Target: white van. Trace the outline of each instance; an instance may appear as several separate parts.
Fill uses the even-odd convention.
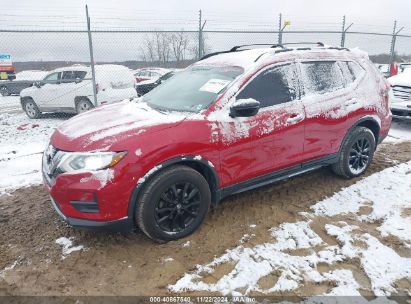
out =
[[[118,65],[95,65],[97,98],[97,105],[94,102],[91,67],[79,65],[56,69],[48,73],[43,80],[39,82],[35,82],[33,86],[25,89],[20,92],[21,102],[22,108],[30,118],[38,118],[42,112],[82,113],[96,106],[123,100],[128,98],[132,98],[137,96],[135,88],[135,79],[131,70],[124,66]]]

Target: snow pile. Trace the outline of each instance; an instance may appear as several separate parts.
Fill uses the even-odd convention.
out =
[[[85,250],[85,247],[83,245],[73,246],[73,243],[74,237],[66,238],[68,237],[60,237],[54,242],[57,244],[61,246],[62,246],[62,257],[60,258],[64,259],[70,254],[73,252],[83,250]]]
[[[218,292],[224,295],[247,295],[251,292],[260,292],[266,294],[295,290],[307,283],[324,283],[335,286],[323,294],[359,296],[359,289],[365,289],[354,278],[351,270],[337,269],[340,262],[348,262],[353,259],[360,261],[361,266],[371,283],[371,290],[378,296],[387,296],[397,292],[395,282],[401,279],[411,279],[411,258],[401,256],[391,248],[383,244],[377,237],[394,235],[404,242],[404,246],[409,246],[411,240],[409,231],[411,200],[408,194],[411,187],[411,161],[372,175],[355,184],[316,204],[313,208],[314,212],[303,214],[308,220],[292,223],[285,223],[276,228],[270,229],[271,235],[275,238],[274,242],[257,245],[251,248],[246,248],[242,245],[230,250],[205,265],[197,265],[195,271],[186,274],[173,285],[169,285],[169,290],[173,292],[196,291]],[[324,225],[325,232],[337,239],[339,245],[329,245],[309,227],[316,217],[328,217],[331,224]],[[374,235],[354,225],[350,225],[338,219],[348,213],[351,220],[353,214],[358,222],[370,222],[381,223]],[[214,272],[217,266],[230,263],[234,268],[214,283],[206,283],[203,279]],[[262,288],[259,281],[270,275],[277,277],[270,288]],[[320,263],[328,265],[336,270],[322,272],[316,267]],[[373,211],[366,215],[357,214],[362,206],[372,207]],[[298,254],[293,252],[300,250]]]
[[[0,115],[0,195],[4,194],[19,188],[42,183],[41,166],[42,153],[45,148],[50,136],[58,124],[61,123],[62,119],[45,119],[31,120],[27,118],[25,114],[12,114],[5,113]]]

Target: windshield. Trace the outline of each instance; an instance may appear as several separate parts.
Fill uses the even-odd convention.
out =
[[[192,66],[183,71],[178,73],[162,84],[154,89],[142,98],[150,107],[166,110],[198,112],[206,108],[215,100],[219,93],[223,91],[236,77],[244,72],[243,68],[235,66]]]

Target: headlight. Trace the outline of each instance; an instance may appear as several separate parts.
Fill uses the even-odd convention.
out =
[[[87,153],[75,152],[64,152],[60,151],[59,159],[57,167],[57,170],[63,173],[70,172],[93,171],[105,169],[113,166],[117,164],[128,152],[91,152]]]

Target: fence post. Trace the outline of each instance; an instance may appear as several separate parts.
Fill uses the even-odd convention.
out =
[[[90,63],[92,75],[93,94],[94,100],[94,105],[96,108],[97,104],[97,94],[96,83],[95,74],[94,59],[92,42],[91,29],[90,19],[88,11],[88,7],[86,4],[87,29],[88,33],[89,46],[90,58]]]
[[[341,47],[344,47],[345,43],[345,27],[346,17],[344,14],[343,19],[342,26],[341,41]]]
[[[392,38],[391,44],[390,55],[389,63],[390,65],[393,63],[395,54],[395,47],[397,35],[405,28],[403,27],[401,27],[397,32],[396,30],[397,26],[397,22],[395,19],[394,24]]]
[[[280,44],[281,46],[282,42],[282,15],[280,12],[279,16],[279,20],[278,35],[278,44]]]
[[[353,24],[352,22],[348,27],[345,27],[346,21],[346,17],[344,14],[343,19],[342,27],[341,42],[341,47],[345,47],[345,42],[346,34],[348,30]]]
[[[199,27],[198,32],[199,30],[198,38],[199,36],[198,47],[198,59],[201,59],[202,55],[202,12],[203,11],[199,10]]]

